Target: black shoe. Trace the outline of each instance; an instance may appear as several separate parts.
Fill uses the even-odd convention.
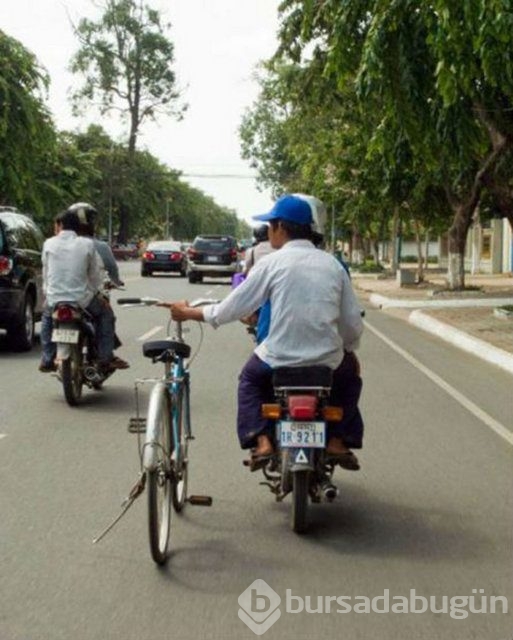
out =
[[[42,361],[39,366],[38,368],[40,372],[45,372],[43,373],[49,372],[53,372],[57,371],[57,367],[55,363],[54,362],[47,364]]]

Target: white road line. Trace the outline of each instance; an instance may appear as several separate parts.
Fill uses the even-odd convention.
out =
[[[493,418],[465,396],[435,373],[429,369],[414,357],[366,321],[364,321],[365,326],[379,338],[416,368],[423,373],[432,381],[445,391],[471,413],[479,419],[497,434],[513,446],[513,433]]]
[[[7,437],[7,434],[0,434],[0,439],[5,438],[3,437]]]
[[[136,339],[139,341],[143,341],[149,338],[157,333],[163,329],[163,326],[157,326]]]

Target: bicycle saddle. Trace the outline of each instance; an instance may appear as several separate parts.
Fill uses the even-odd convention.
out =
[[[156,358],[160,356],[165,352],[169,352],[169,360],[172,360],[175,354],[180,357],[187,358],[190,356],[191,350],[190,346],[181,342],[170,340],[162,340],[158,341],[154,341],[143,343],[143,356],[150,358]],[[164,360],[168,360],[167,356]]]

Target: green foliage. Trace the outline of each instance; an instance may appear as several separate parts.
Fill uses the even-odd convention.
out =
[[[414,221],[418,232],[450,230],[450,250],[463,254],[466,231],[485,186],[496,210],[512,210],[513,199],[511,162],[505,161],[513,145],[513,50],[510,45],[513,22],[513,0],[436,0],[428,3],[417,0],[323,0],[283,0],[280,5],[279,47],[274,57],[263,67],[268,75],[261,80],[262,92],[248,119],[252,125],[243,130],[246,156],[252,159],[262,178],[273,184],[275,192],[293,187],[313,192],[337,209],[336,225],[368,239],[382,235],[390,220],[390,211],[399,211],[402,221]],[[279,163],[265,156],[279,147]],[[265,111],[265,124],[255,115]],[[281,170],[293,166],[293,174]]]
[[[175,108],[179,93],[176,87],[176,79],[172,66],[174,62],[174,46],[165,33],[171,25],[161,25],[159,13],[146,4],[132,0],[105,0],[102,17],[96,23],[86,18],[81,19],[75,31],[81,47],[72,59],[70,67],[73,72],[84,76],[84,85],[73,96],[76,111],[85,105],[97,104],[102,114],[116,108],[129,119],[130,129],[128,140],[129,151],[133,153],[141,124],[147,119],[154,120],[160,112],[181,116],[183,108]]]
[[[45,181],[45,167],[53,161],[55,146],[55,128],[43,99],[48,85],[48,77],[35,58],[21,43],[0,31],[0,204],[16,205],[21,209],[32,211],[39,214],[43,209],[43,200],[40,192],[50,187]]]

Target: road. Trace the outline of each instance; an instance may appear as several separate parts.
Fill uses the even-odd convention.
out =
[[[93,546],[92,539],[113,519],[139,472],[137,437],[127,432],[127,422],[134,413],[133,379],[158,373],[140,352],[143,338],[166,336],[166,311],[157,308],[117,309],[118,329],[124,343],[119,353],[131,362],[131,369],[115,373],[101,392],[86,391],[80,408],[68,408],[56,378],[36,372],[39,353],[12,354],[0,339],[0,483],[1,581],[0,640],[181,640],[254,638],[255,634],[238,618],[238,598],[257,578],[265,581],[281,599],[279,619],[264,633],[270,639],[310,639],[316,637],[393,640],[454,640],[511,638],[512,614],[503,614],[500,600],[495,614],[473,613],[454,597],[474,596],[474,608],[503,595],[513,608],[512,445],[503,434],[512,432],[511,376],[385,313],[367,308],[367,326],[360,353],[365,382],[361,404],[367,430],[359,473],[337,471],[340,496],[334,504],[313,506],[311,533],[298,537],[288,528],[290,500],[277,504],[257,475],[244,469],[234,430],[236,375],[253,346],[242,325],[234,324],[216,330],[204,326],[204,342],[192,366],[194,441],[191,450],[190,492],[213,495],[212,508],[191,507],[173,521],[173,554],[164,570],[156,567],[149,556],[144,494],[101,542]],[[151,295],[171,299],[226,295],[230,286],[213,280],[197,286],[175,276],[140,279],[136,262],[121,264],[128,290],[113,297]],[[443,609],[443,596],[461,609],[439,613],[400,613],[399,596],[409,598],[413,588],[417,597],[435,598],[435,608]],[[338,613],[335,597],[347,596],[359,612]],[[390,613],[365,612],[367,600],[382,596],[370,608],[384,608],[385,594],[389,594]],[[200,339],[199,325],[193,324],[187,337],[193,348]],[[324,612],[291,612],[302,604]],[[326,613],[326,599],[331,595],[330,613]],[[255,608],[267,602],[255,598]]]

